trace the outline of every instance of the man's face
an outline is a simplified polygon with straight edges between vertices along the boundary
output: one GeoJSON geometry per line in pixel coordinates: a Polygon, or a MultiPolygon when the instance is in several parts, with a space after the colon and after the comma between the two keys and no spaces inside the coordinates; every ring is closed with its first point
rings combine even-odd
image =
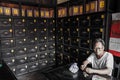
{"type": "Polygon", "coordinates": [[[99,42],[95,43],[94,47],[94,51],[97,56],[98,56],[102,54],[103,54],[104,48],[104,46],[100,43],[102,42],[99,42]]]}

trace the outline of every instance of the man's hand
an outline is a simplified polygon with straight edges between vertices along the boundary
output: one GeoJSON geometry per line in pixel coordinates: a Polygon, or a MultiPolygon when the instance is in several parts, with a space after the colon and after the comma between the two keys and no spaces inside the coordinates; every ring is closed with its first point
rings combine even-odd
{"type": "Polygon", "coordinates": [[[91,68],[86,68],[85,71],[90,74],[94,73],[94,70],[91,68]]]}
{"type": "Polygon", "coordinates": [[[85,69],[89,62],[87,60],[83,62],[83,65],[81,65],[81,70],[85,70],[85,69]]]}
{"type": "Polygon", "coordinates": [[[86,66],[87,65],[81,65],[81,70],[85,70],[86,66]]]}

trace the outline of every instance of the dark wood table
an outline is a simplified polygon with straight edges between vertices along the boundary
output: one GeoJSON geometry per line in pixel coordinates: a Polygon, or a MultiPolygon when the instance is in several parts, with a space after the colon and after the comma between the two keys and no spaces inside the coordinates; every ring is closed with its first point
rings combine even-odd
{"type": "Polygon", "coordinates": [[[49,78],[51,80],[87,80],[84,76],[82,71],[80,69],[77,73],[73,73],[69,71],[70,64],[68,65],[62,66],[48,71],[47,71],[42,74],[46,74],[44,75],[49,78]]]}
{"type": "MultiPolygon", "coordinates": [[[[49,80],[92,80],[92,77],[93,75],[89,76],[89,77],[84,77],[84,75],[83,75],[83,71],[80,70],[77,73],[73,73],[69,71],[70,64],[68,65],[63,66],[54,69],[56,69],[48,70],[49,71],[43,72],[43,73],[49,80]]],[[[111,77],[104,77],[104,80],[118,80],[119,79],[111,78],[111,77]]],[[[99,80],[103,80],[103,79],[99,79],[99,80]]],[[[102,77],[103,77],[103,76],[102,77]]],[[[98,80],[98,79],[97,79],[98,80]]]]}

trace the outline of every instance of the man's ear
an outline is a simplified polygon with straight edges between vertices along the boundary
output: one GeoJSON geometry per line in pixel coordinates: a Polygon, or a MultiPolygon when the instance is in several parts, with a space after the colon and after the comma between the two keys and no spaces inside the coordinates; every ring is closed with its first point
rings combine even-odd
{"type": "Polygon", "coordinates": [[[105,50],[105,47],[103,45],[103,50],[105,50]]]}

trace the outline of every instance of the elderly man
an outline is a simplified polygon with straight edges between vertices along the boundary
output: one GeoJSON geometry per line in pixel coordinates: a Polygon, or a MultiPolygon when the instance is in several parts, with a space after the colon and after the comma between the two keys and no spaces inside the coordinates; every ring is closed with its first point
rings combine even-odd
{"type": "Polygon", "coordinates": [[[95,40],[93,48],[94,48],[94,53],[93,53],[87,58],[88,59],[84,61],[83,64],[82,66],[81,64],[81,70],[82,70],[89,74],[93,74],[104,75],[111,76],[112,75],[113,63],[114,62],[113,59],[113,55],[111,53],[104,51],[105,47],[105,44],[103,40],[99,38],[100,39],[97,39],[95,40]],[[91,63],[92,64],[92,68],[86,66],[91,63]]]}

